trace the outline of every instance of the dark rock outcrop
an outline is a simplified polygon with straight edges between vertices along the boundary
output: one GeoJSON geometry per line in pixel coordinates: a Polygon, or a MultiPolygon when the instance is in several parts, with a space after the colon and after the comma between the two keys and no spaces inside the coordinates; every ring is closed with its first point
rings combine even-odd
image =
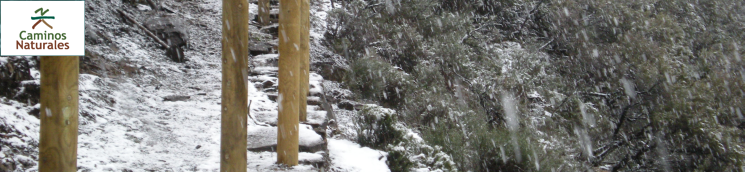
{"type": "Polygon", "coordinates": [[[183,49],[188,43],[189,39],[187,32],[185,30],[184,25],[182,20],[174,17],[166,16],[168,17],[155,17],[147,20],[143,25],[156,35],[171,47],[166,50],[166,55],[170,57],[173,61],[178,62],[186,62],[186,57],[184,56],[183,49]]]}
{"type": "Polygon", "coordinates": [[[0,59],[0,96],[6,97],[21,102],[29,103],[31,105],[38,103],[40,95],[40,86],[38,82],[35,82],[30,72],[30,69],[37,68],[38,58],[34,57],[33,58],[23,57],[4,57],[0,59]]]}

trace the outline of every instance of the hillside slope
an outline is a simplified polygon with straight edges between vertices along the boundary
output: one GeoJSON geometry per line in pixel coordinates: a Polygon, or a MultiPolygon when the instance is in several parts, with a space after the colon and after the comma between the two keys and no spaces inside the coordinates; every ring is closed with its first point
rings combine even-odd
{"type": "MultiPolygon", "coordinates": [[[[215,171],[219,169],[221,69],[220,64],[221,0],[179,1],[165,1],[160,5],[167,7],[167,11],[156,12],[141,1],[86,1],[86,57],[81,57],[80,92],[80,120],[78,144],[78,166],[81,171],[215,171]],[[121,10],[141,22],[157,17],[174,19],[181,23],[180,31],[188,34],[188,44],[183,51],[187,61],[183,63],[173,62],[159,45],[138,28],[123,19],[116,10],[121,10]]],[[[32,113],[38,113],[38,104],[30,102],[19,102],[12,97],[1,97],[0,112],[2,135],[0,154],[2,171],[35,171],[37,165],[39,121],[32,113]]],[[[375,161],[386,162],[379,158],[380,152],[335,139],[330,139],[328,144],[347,145],[338,147],[346,151],[331,150],[331,159],[319,159],[327,163],[323,167],[307,164],[288,168],[275,165],[276,153],[270,151],[248,152],[249,171],[314,171],[330,168],[340,171],[358,171],[366,167],[355,167],[356,163],[333,163],[336,156],[351,157],[366,153],[376,157],[375,161]],[[357,155],[344,155],[351,152],[357,155]]],[[[317,63],[320,56],[332,57],[319,42],[325,29],[325,13],[330,7],[329,1],[319,1],[312,4],[312,62],[317,63]]],[[[250,82],[248,86],[251,111],[254,117],[258,113],[277,108],[277,104],[258,83],[250,82]]],[[[9,59],[26,58],[32,66],[39,60],[32,57],[0,57],[0,62],[4,65],[9,59]]],[[[33,67],[29,72],[34,77],[27,82],[39,82],[38,67],[33,67]]],[[[300,159],[318,159],[321,155],[301,153],[300,159]]],[[[266,35],[252,25],[252,38],[266,35]]],[[[311,78],[317,86],[324,81],[321,76],[313,74],[311,78]]],[[[251,126],[267,125],[262,121],[255,121],[252,117],[247,123],[251,126]]],[[[252,15],[256,14],[256,5],[252,3],[249,9],[252,15]]],[[[373,167],[388,170],[383,163],[373,167]]],[[[261,73],[260,68],[253,67],[254,71],[261,73]]],[[[251,58],[253,63],[261,58],[251,58]]],[[[369,164],[360,164],[370,168],[369,164]]]]}

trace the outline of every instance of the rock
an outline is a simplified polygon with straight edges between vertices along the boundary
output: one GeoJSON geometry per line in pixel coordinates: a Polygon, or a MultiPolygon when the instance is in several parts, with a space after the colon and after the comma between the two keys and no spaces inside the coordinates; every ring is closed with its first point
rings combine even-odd
{"type": "Polygon", "coordinates": [[[183,47],[188,44],[189,37],[187,33],[184,28],[184,22],[180,19],[173,17],[154,17],[143,23],[145,27],[156,35],[172,48],[166,50],[166,55],[169,56],[173,61],[180,62],[185,62],[186,58],[183,52],[183,47]]]}
{"type": "Polygon", "coordinates": [[[320,97],[307,97],[307,105],[321,105],[322,101],[321,101],[320,97]]]}
{"type": "Polygon", "coordinates": [[[360,110],[365,106],[362,104],[355,104],[354,107],[355,110],[360,110]]]}
{"type": "Polygon", "coordinates": [[[175,13],[179,11],[177,10],[175,10],[171,8],[166,6],[162,6],[161,9],[165,11],[171,13],[175,13]]]}
{"type": "Polygon", "coordinates": [[[151,31],[157,34],[160,33],[177,33],[183,40],[185,45],[188,40],[189,36],[185,29],[184,20],[174,17],[168,16],[166,17],[154,17],[146,21],[142,24],[151,31]]]}
{"type": "Polygon", "coordinates": [[[318,68],[320,72],[318,73],[321,74],[326,79],[332,81],[341,82],[345,80],[344,78],[345,78],[350,71],[349,67],[341,66],[332,61],[328,61],[324,62],[316,62],[310,65],[318,68]]]}
{"type": "Polygon", "coordinates": [[[279,45],[278,39],[274,39],[267,42],[267,43],[271,45],[274,49],[278,49],[278,45],[279,45]]]}
{"type": "Polygon", "coordinates": [[[262,88],[268,88],[272,87],[275,83],[273,81],[267,80],[265,81],[261,84],[262,88]]]}
{"type": "MultiPolygon", "coordinates": [[[[309,106],[307,113],[307,120],[300,122],[301,124],[308,125],[314,128],[322,127],[324,123],[327,119],[326,111],[314,111],[312,107],[309,106]]],[[[279,111],[273,110],[269,111],[264,111],[254,112],[251,114],[256,121],[267,124],[271,126],[277,126],[278,112],[279,111]]]]}
{"type": "Polygon", "coordinates": [[[29,71],[38,63],[38,59],[23,57],[0,57],[0,96],[14,99],[20,102],[27,102],[31,105],[38,103],[40,95],[40,87],[39,83],[34,81],[34,78],[29,71]]]}
{"type": "Polygon", "coordinates": [[[269,99],[276,102],[277,100],[278,95],[276,93],[272,94],[273,93],[268,93],[267,95],[269,99]]]}
{"type": "Polygon", "coordinates": [[[271,44],[264,42],[260,42],[252,44],[249,46],[250,54],[254,56],[255,56],[263,54],[269,54],[273,52],[273,47],[271,44]]]}
{"type": "Polygon", "coordinates": [[[261,91],[263,91],[269,93],[276,93],[277,91],[277,87],[269,87],[271,88],[267,88],[261,91]]]}
{"type": "Polygon", "coordinates": [[[280,23],[278,22],[279,16],[279,8],[271,8],[270,13],[270,19],[272,22],[273,23],[280,23]]]}
{"type": "MultiPolygon", "coordinates": [[[[320,151],[319,152],[311,153],[303,152],[299,152],[298,159],[298,163],[301,164],[310,165],[316,167],[323,167],[328,165],[326,160],[325,162],[324,158],[329,156],[326,152],[320,151]]],[[[326,151],[328,150],[323,150],[326,151]]]]}
{"type": "Polygon", "coordinates": [[[262,27],[260,30],[260,32],[265,33],[272,35],[278,35],[278,29],[279,25],[276,23],[274,24],[262,27]]]}
{"type": "Polygon", "coordinates": [[[151,11],[152,9],[150,6],[142,4],[138,4],[137,7],[138,10],[143,11],[151,11]]]}
{"type": "MultiPolygon", "coordinates": [[[[274,9],[273,7],[271,11],[270,9],[270,23],[278,23],[279,9],[275,7],[274,9]]],[[[258,15],[253,15],[249,18],[254,22],[259,23],[259,19],[258,15]]]]}
{"type": "Polygon", "coordinates": [[[258,67],[274,67],[278,66],[278,54],[264,54],[262,55],[254,56],[251,60],[250,64],[253,66],[258,67]]]}
{"type": "Polygon", "coordinates": [[[269,41],[274,39],[274,37],[272,35],[258,31],[260,30],[251,24],[249,31],[250,29],[251,31],[249,35],[252,43],[253,42],[264,42],[269,41]]]}
{"type": "Polygon", "coordinates": [[[186,61],[186,60],[185,56],[183,52],[183,48],[179,46],[171,46],[170,48],[166,50],[166,55],[170,57],[173,61],[182,63],[186,61]]]}
{"type": "Polygon", "coordinates": [[[191,98],[190,97],[190,96],[171,95],[170,96],[166,96],[162,98],[165,99],[162,101],[183,101],[191,98]]]}
{"type": "Polygon", "coordinates": [[[278,67],[255,67],[253,68],[252,68],[250,73],[249,74],[250,76],[267,75],[271,76],[272,77],[276,77],[278,71],[278,67]]]}
{"type": "Polygon", "coordinates": [[[103,42],[103,40],[97,33],[98,29],[94,27],[91,25],[86,25],[85,28],[85,40],[86,42],[90,42],[94,44],[98,44],[103,42]]]}
{"type": "Polygon", "coordinates": [[[80,57],[79,62],[79,70],[80,74],[91,74],[99,76],[105,76],[107,71],[106,70],[108,65],[107,64],[109,61],[105,58],[99,54],[88,50],[85,50],[85,56],[80,57]]]}
{"type": "Polygon", "coordinates": [[[355,105],[352,102],[348,101],[343,101],[339,103],[338,102],[337,106],[342,109],[349,110],[351,111],[355,109],[355,105]]]}
{"type": "MultiPolygon", "coordinates": [[[[277,126],[264,126],[254,125],[252,126],[248,126],[248,150],[256,152],[267,151],[275,152],[277,143],[277,126]]],[[[298,127],[299,137],[298,144],[300,152],[312,152],[325,151],[326,147],[326,142],[324,138],[313,130],[311,126],[303,124],[300,124],[299,129],[298,127]]]]}

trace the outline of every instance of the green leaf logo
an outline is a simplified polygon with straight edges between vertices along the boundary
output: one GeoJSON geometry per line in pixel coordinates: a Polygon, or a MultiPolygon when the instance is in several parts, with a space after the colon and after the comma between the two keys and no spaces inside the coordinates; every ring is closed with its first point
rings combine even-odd
{"type": "Polygon", "coordinates": [[[48,8],[45,12],[43,9],[44,8],[40,8],[36,10],[35,13],[39,13],[40,11],[44,11],[42,12],[41,12],[41,16],[44,16],[49,10],[48,8]]]}
{"type": "Polygon", "coordinates": [[[32,29],[36,29],[35,28],[38,24],[43,23],[51,29],[53,29],[53,27],[44,20],[47,19],[55,19],[55,17],[53,16],[44,16],[48,11],[49,13],[49,9],[44,10],[43,8],[38,8],[40,9],[35,10],[35,13],[40,13],[41,16],[31,17],[31,20],[38,20],[32,27],[32,29]]]}

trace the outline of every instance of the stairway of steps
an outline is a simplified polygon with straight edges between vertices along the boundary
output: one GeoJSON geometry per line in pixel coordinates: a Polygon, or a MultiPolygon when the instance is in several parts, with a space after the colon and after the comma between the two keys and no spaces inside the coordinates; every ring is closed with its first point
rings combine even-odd
{"type": "MultiPolygon", "coordinates": [[[[266,26],[260,26],[253,18],[251,34],[271,35],[271,39],[260,41],[254,41],[250,47],[250,51],[252,56],[249,61],[250,71],[248,79],[256,88],[260,92],[265,93],[274,108],[251,108],[249,116],[256,122],[248,125],[248,151],[256,152],[271,153],[276,152],[277,142],[277,121],[278,117],[277,104],[278,69],[277,38],[277,17],[278,5],[272,5],[272,20],[273,24],[266,26]]],[[[313,166],[320,169],[324,169],[328,167],[328,155],[326,130],[327,112],[321,105],[322,102],[321,97],[322,92],[321,83],[324,79],[318,74],[311,71],[309,75],[310,84],[309,94],[307,100],[307,121],[301,121],[299,131],[299,163],[313,166]]],[[[256,1],[251,2],[256,4],[256,1]]]]}

